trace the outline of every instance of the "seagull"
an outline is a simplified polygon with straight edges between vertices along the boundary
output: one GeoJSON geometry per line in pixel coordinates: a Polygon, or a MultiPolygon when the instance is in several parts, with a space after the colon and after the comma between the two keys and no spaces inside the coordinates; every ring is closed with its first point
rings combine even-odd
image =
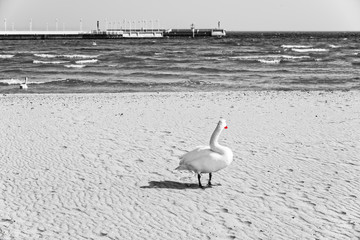
{"type": "Polygon", "coordinates": [[[28,78],[26,76],[25,78],[25,82],[20,84],[20,89],[28,89],[27,82],[28,78]]]}

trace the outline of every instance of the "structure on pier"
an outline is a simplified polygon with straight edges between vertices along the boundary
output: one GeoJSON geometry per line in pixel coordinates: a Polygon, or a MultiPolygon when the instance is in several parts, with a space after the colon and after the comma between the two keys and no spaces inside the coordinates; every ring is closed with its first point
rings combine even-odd
{"type": "Polygon", "coordinates": [[[38,39],[42,40],[49,39],[117,39],[142,38],[185,37],[191,38],[202,37],[222,37],[226,36],[226,32],[224,29],[220,29],[220,25],[215,29],[196,29],[193,24],[192,24],[190,29],[153,29],[153,26],[151,29],[141,28],[136,28],[132,29],[130,23],[130,28],[118,28],[120,29],[112,28],[102,31],[100,30],[99,21],[97,21],[97,29],[89,32],[82,31],[82,20],[80,20],[80,31],[32,31],[32,20],[30,23],[30,31],[8,31],[6,27],[6,18],[5,21],[5,31],[0,31],[0,40],[34,40],[38,39]]]}

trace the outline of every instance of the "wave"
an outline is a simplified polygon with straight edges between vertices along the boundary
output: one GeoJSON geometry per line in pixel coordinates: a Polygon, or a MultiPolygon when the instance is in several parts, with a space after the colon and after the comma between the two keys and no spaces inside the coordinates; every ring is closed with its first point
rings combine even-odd
{"type": "Polygon", "coordinates": [[[88,83],[82,80],[74,79],[58,79],[60,80],[56,80],[43,83],[46,85],[78,85],[88,83]]]}
{"type": "Polygon", "coordinates": [[[42,58],[56,58],[57,56],[58,55],[48,54],[34,54],[34,56],[42,58]]]}
{"type": "MultiPolygon", "coordinates": [[[[10,78],[12,79],[1,79],[0,81],[0,85],[18,85],[24,83],[24,79],[16,79],[10,78]]],[[[28,84],[41,84],[44,82],[33,82],[28,80],[27,83],[28,84]]]]}
{"type": "Polygon", "coordinates": [[[248,62],[250,63],[254,63],[258,62],[268,64],[279,64],[283,62],[295,62],[299,61],[302,62],[308,60],[312,60],[314,59],[309,56],[301,56],[283,55],[258,55],[254,56],[237,56],[229,57],[229,59],[235,60],[248,62]]]}
{"type": "Polygon", "coordinates": [[[229,59],[234,60],[255,60],[262,57],[266,57],[264,56],[233,56],[229,57],[229,59]]]}
{"type": "Polygon", "coordinates": [[[226,58],[220,57],[205,57],[204,60],[217,61],[226,61],[226,58]]]}
{"type": "Polygon", "coordinates": [[[68,62],[70,61],[45,61],[33,60],[33,63],[36,64],[55,64],[53,65],[59,64],[63,64],[68,62]]]}
{"type": "Polygon", "coordinates": [[[179,75],[174,73],[162,72],[132,72],[134,73],[130,73],[129,76],[141,77],[145,77],[149,79],[174,79],[179,77],[179,75]]]}
{"type": "Polygon", "coordinates": [[[0,85],[19,85],[20,83],[24,83],[24,80],[14,79],[10,78],[12,79],[4,79],[0,80],[0,85]]]}
{"type": "Polygon", "coordinates": [[[0,59],[5,59],[14,57],[14,55],[0,55],[0,59]]]}
{"type": "MultiPolygon", "coordinates": [[[[220,67],[220,68],[201,67],[196,67],[198,68],[190,68],[186,69],[188,71],[192,71],[202,73],[213,73],[211,74],[218,73],[229,73],[233,72],[232,70],[228,70],[220,67]]],[[[177,68],[179,71],[183,71],[185,69],[177,68]]],[[[174,69],[176,68],[171,68],[174,69]]],[[[235,71],[238,72],[240,71],[235,71]]]]}
{"type": "Polygon", "coordinates": [[[67,68],[83,68],[87,65],[70,64],[68,65],[63,65],[67,68]]]}
{"type": "Polygon", "coordinates": [[[97,58],[100,56],[98,55],[83,55],[76,54],[72,55],[60,55],[65,58],[76,59],[90,59],[97,58]]]}
{"type": "Polygon", "coordinates": [[[312,48],[312,46],[310,45],[281,45],[282,48],[294,48],[298,49],[307,48],[312,48]]]}
{"type": "Polygon", "coordinates": [[[39,53],[34,53],[34,56],[42,58],[61,58],[78,59],[90,59],[97,58],[100,56],[98,55],[90,55],[72,54],[57,54],[39,53]]]}
{"type": "Polygon", "coordinates": [[[76,64],[93,63],[95,63],[99,61],[96,59],[92,59],[90,60],[83,60],[75,61],[76,64]]]}
{"type": "Polygon", "coordinates": [[[190,80],[168,81],[163,81],[159,82],[155,81],[127,81],[123,80],[107,81],[101,81],[101,82],[89,80],[73,79],[63,79],[42,83],[45,85],[52,85],[63,86],[65,85],[69,87],[74,86],[72,87],[87,86],[116,86],[137,87],[141,87],[164,86],[179,86],[202,85],[212,85],[216,83],[210,81],[200,80],[193,80],[195,79],[190,80]]]}
{"type": "Polygon", "coordinates": [[[261,63],[268,64],[280,64],[281,60],[282,59],[274,59],[270,60],[264,59],[259,59],[257,60],[261,63]]]}
{"type": "Polygon", "coordinates": [[[299,53],[310,52],[325,52],[329,51],[328,49],[318,48],[292,48],[291,50],[295,52],[301,52],[299,53]]]}
{"type": "Polygon", "coordinates": [[[299,56],[285,55],[281,55],[281,58],[286,59],[309,59],[312,57],[308,56],[299,56]]]}

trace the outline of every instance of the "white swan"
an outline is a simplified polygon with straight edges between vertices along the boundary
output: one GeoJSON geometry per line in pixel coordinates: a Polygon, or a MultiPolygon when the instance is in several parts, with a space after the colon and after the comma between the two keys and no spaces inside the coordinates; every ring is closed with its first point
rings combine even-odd
{"type": "Polygon", "coordinates": [[[202,185],[200,180],[201,176],[201,173],[209,173],[209,178],[208,185],[211,185],[212,172],[218,171],[230,165],[233,160],[233,153],[231,149],[225,146],[221,146],[218,142],[219,137],[223,129],[227,129],[226,121],[222,118],[218,123],[211,137],[210,142],[210,146],[198,146],[193,150],[187,153],[180,157],[180,161],[179,166],[174,170],[187,170],[195,172],[198,176],[199,185],[202,189],[202,185]]]}
{"type": "Polygon", "coordinates": [[[25,78],[25,82],[20,84],[20,89],[28,89],[27,82],[28,78],[26,76],[25,78]]]}

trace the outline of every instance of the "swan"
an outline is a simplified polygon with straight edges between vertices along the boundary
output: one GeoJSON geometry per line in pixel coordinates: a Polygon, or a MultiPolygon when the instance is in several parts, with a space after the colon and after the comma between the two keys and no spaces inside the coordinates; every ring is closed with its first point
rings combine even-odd
{"type": "Polygon", "coordinates": [[[20,84],[20,89],[28,89],[27,82],[28,78],[26,76],[25,78],[25,82],[20,84]]]}
{"type": "Polygon", "coordinates": [[[218,142],[219,137],[223,129],[227,129],[226,121],[224,119],[220,119],[210,139],[210,146],[198,146],[193,150],[184,154],[180,158],[179,166],[174,170],[186,170],[191,171],[196,173],[198,178],[199,187],[203,188],[201,181],[201,173],[209,173],[208,185],[211,186],[212,173],[220,170],[230,165],[233,160],[233,153],[231,149],[227,147],[220,145],[218,142]]]}

